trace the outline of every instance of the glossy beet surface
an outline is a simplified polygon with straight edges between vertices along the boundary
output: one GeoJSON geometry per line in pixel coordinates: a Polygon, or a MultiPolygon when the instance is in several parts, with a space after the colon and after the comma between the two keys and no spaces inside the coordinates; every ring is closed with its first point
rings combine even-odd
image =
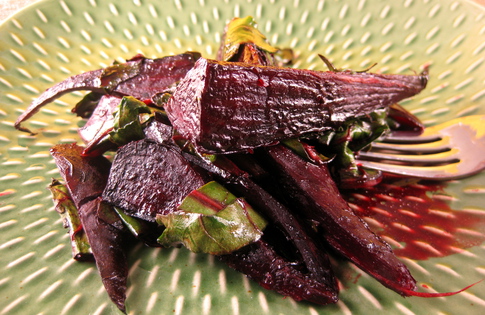
{"type": "Polygon", "coordinates": [[[187,194],[205,184],[203,177],[193,169],[189,163],[182,157],[179,150],[172,146],[161,145],[149,140],[140,140],[128,144],[119,149],[115,158],[106,188],[103,194],[105,200],[123,209],[128,213],[136,217],[151,221],[155,221],[156,214],[166,214],[174,210],[187,194]]]}
{"type": "Polygon", "coordinates": [[[278,177],[285,196],[293,206],[294,210],[307,219],[313,221],[328,244],[366,272],[374,277],[384,285],[404,296],[416,289],[416,283],[408,269],[393,253],[390,246],[370,230],[365,222],[357,216],[342,197],[325,164],[318,165],[305,161],[286,147],[279,145],[265,149],[268,160],[278,177]]]}
{"type": "MultiPolygon", "coordinates": [[[[332,270],[328,256],[325,250],[317,243],[310,236],[302,225],[290,211],[290,210],[250,179],[248,174],[224,156],[218,156],[213,163],[182,151],[183,156],[193,165],[197,166],[212,174],[219,181],[226,184],[231,191],[243,197],[261,214],[270,219],[272,223],[282,233],[278,236],[287,241],[283,246],[281,241],[273,236],[267,245],[255,245],[248,249],[232,255],[225,255],[222,260],[235,269],[245,273],[248,277],[261,280],[261,273],[264,269],[273,279],[273,283],[267,283],[265,287],[283,293],[292,292],[291,296],[297,300],[311,300],[317,303],[324,304],[337,302],[338,287],[336,278],[332,270]],[[285,270],[291,270],[290,264],[299,264],[305,271],[298,271],[298,276],[292,280],[285,280],[285,275],[283,271],[276,268],[266,270],[275,258],[287,266],[285,270]],[[294,257],[292,261],[286,260],[275,252],[272,245],[278,244],[278,251],[290,251],[294,257]],[[259,261],[254,262],[250,269],[247,262],[240,259],[239,255],[248,255],[255,260],[257,253],[259,261]],[[309,291],[298,290],[293,293],[291,286],[296,285],[303,288],[308,288],[316,284],[319,290],[309,291]]],[[[161,144],[171,143],[172,128],[156,119],[145,130],[146,137],[161,144]]]]}
{"type": "Polygon", "coordinates": [[[83,228],[89,240],[93,253],[96,262],[96,266],[104,286],[112,301],[117,305],[120,310],[125,311],[125,304],[127,284],[128,270],[129,269],[126,254],[126,243],[127,235],[117,227],[103,220],[99,216],[100,209],[103,205],[100,197],[83,205],[79,210],[83,228]]]}
{"type": "Polygon", "coordinates": [[[174,127],[181,135],[194,143],[200,151],[211,153],[225,153],[236,152],[274,143],[280,140],[315,132],[319,132],[333,128],[348,118],[363,115],[388,106],[418,93],[426,86],[427,77],[423,75],[412,76],[341,72],[325,72],[287,68],[257,66],[240,63],[221,62],[200,58],[194,67],[181,82],[165,108],[174,127]]]}
{"type": "Polygon", "coordinates": [[[295,265],[279,256],[269,244],[261,240],[229,255],[219,256],[219,259],[223,261],[236,270],[242,272],[265,288],[275,291],[285,296],[291,297],[297,301],[303,300],[323,305],[338,302],[337,291],[311,276],[300,271],[295,265]]]}

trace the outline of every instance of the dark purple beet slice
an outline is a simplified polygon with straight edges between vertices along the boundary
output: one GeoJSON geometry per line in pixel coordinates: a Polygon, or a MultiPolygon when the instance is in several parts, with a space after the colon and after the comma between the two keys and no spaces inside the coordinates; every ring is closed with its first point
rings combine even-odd
{"type": "Polygon", "coordinates": [[[99,209],[102,205],[103,200],[99,197],[84,204],[79,208],[80,217],[83,225],[83,228],[89,240],[98,271],[101,277],[104,286],[110,298],[117,306],[121,311],[125,312],[125,305],[127,284],[128,266],[126,254],[123,245],[126,244],[126,234],[117,228],[101,219],[98,215],[99,209]]]}
{"type": "Polygon", "coordinates": [[[230,62],[222,62],[200,58],[177,87],[174,94],[165,107],[174,128],[184,137],[194,143],[200,151],[211,153],[228,153],[242,151],[260,146],[273,144],[280,140],[323,131],[334,127],[348,118],[363,115],[388,106],[418,93],[425,87],[428,78],[424,75],[391,75],[343,72],[324,72],[289,68],[269,67],[230,62]]]}
{"type": "Polygon", "coordinates": [[[365,222],[355,214],[342,197],[325,164],[318,165],[305,161],[283,145],[269,147],[264,149],[269,159],[267,164],[274,166],[274,174],[278,174],[281,186],[286,197],[293,202],[294,209],[307,219],[317,223],[326,241],[340,253],[387,287],[405,296],[416,289],[416,283],[406,266],[394,255],[390,246],[370,230],[365,222]]]}
{"type": "Polygon", "coordinates": [[[73,201],[78,208],[86,202],[101,196],[107,182],[110,170],[110,162],[102,156],[94,158],[81,156],[84,148],[75,144],[58,144],[51,148],[51,154],[71,194],[73,201]]]}
{"type": "Polygon", "coordinates": [[[116,64],[105,69],[101,69],[90,71],[70,77],[63,81],[49,88],[30,104],[28,108],[20,115],[15,123],[15,129],[32,133],[29,129],[21,126],[21,123],[33,116],[40,108],[67,93],[80,90],[86,90],[102,94],[111,94],[120,96],[129,95],[142,100],[150,99],[158,93],[161,93],[172,86],[183,78],[188,71],[193,67],[200,54],[196,53],[187,53],[178,55],[155,59],[150,59],[138,56],[130,60],[123,64],[116,64]]]}
{"type": "Polygon", "coordinates": [[[78,209],[82,225],[90,244],[97,268],[101,276],[104,286],[110,297],[120,310],[125,311],[126,285],[128,270],[126,256],[123,248],[125,233],[117,227],[115,222],[108,222],[104,220],[100,209],[102,201],[100,197],[107,181],[111,163],[106,158],[99,156],[94,158],[81,156],[83,148],[75,144],[61,144],[53,147],[51,152],[75,204],[78,209]]]}
{"type": "Polygon", "coordinates": [[[331,289],[327,286],[310,275],[304,273],[299,270],[290,262],[279,256],[269,244],[261,240],[247,246],[240,250],[228,255],[218,256],[220,260],[224,262],[234,269],[245,274],[251,279],[257,282],[264,288],[275,291],[285,296],[289,296],[298,302],[303,300],[322,305],[338,302],[338,292],[331,289]]]}
{"type": "Polygon", "coordinates": [[[205,180],[182,156],[179,150],[173,146],[161,145],[152,141],[144,139],[139,141],[133,141],[122,147],[117,151],[103,196],[104,200],[125,210],[127,214],[149,221],[155,221],[157,214],[167,214],[175,209],[187,194],[205,184],[205,180]]]}

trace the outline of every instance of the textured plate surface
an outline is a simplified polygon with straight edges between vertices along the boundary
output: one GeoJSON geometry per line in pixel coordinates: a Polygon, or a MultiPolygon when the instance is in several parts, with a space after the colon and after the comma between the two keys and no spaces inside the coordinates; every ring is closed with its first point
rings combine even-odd
{"type": "MultiPolygon", "coordinates": [[[[317,54],[324,54],[339,68],[364,69],[377,62],[373,70],[388,73],[412,73],[430,64],[431,76],[429,87],[421,94],[403,104],[430,125],[459,116],[485,113],[485,11],[467,1],[433,0],[288,1],[144,0],[83,0],[73,1],[45,0],[27,8],[0,25],[0,314],[118,314],[105,293],[94,265],[71,261],[68,237],[52,204],[46,185],[59,174],[48,153],[49,148],[56,143],[78,141],[76,129],[81,122],[69,112],[71,107],[82,94],[69,94],[48,106],[26,123],[26,127],[40,131],[35,137],[15,131],[12,123],[36,96],[51,85],[71,75],[109,65],[114,60],[122,60],[138,53],[153,57],[197,49],[209,58],[215,55],[224,25],[231,17],[252,15],[272,44],[282,47],[292,47],[300,57],[296,66],[325,70],[317,54]]],[[[321,307],[293,301],[264,290],[209,256],[192,254],[183,249],[163,250],[136,246],[130,252],[130,273],[127,305],[131,314],[457,314],[482,314],[485,309],[485,284],[480,284],[459,295],[445,298],[402,298],[350,266],[343,266],[341,301],[336,305],[321,307]]],[[[420,260],[404,259],[421,285],[419,291],[428,292],[457,290],[485,277],[485,246],[479,245],[449,256],[420,260]]],[[[442,195],[453,209],[473,214],[479,223],[485,217],[485,173],[465,180],[451,183],[442,195]]],[[[482,239],[485,223],[470,229],[462,229],[461,233],[482,239]]]]}

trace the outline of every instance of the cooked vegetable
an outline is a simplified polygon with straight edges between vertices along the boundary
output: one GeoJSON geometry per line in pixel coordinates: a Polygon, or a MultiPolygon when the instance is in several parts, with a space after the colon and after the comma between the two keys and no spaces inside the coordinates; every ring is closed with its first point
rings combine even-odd
{"type": "Polygon", "coordinates": [[[229,255],[225,255],[218,257],[223,261],[233,268],[247,275],[263,287],[267,289],[273,290],[285,296],[288,296],[297,301],[307,301],[322,305],[338,302],[337,290],[334,290],[321,281],[317,281],[312,275],[305,274],[295,266],[294,262],[285,260],[274,251],[271,246],[263,241],[259,241],[229,255]]]}
{"type": "Polygon", "coordinates": [[[81,222],[92,250],[93,255],[104,286],[110,297],[120,310],[125,311],[126,285],[128,269],[124,245],[125,233],[122,228],[122,223],[110,206],[104,203],[100,197],[108,178],[110,167],[109,161],[101,156],[94,158],[81,156],[83,148],[75,144],[61,144],[53,147],[51,153],[56,163],[77,208],[79,212],[81,222]]]}
{"type": "MultiPolygon", "coordinates": [[[[90,117],[84,126],[78,129],[78,133],[83,142],[87,144],[87,148],[99,147],[101,142],[107,137],[112,130],[114,123],[114,117],[113,113],[120,103],[123,98],[119,96],[107,95],[103,95],[98,101],[95,108],[92,112],[90,117]]],[[[109,146],[105,149],[111,149],[116,148],[114,143],[104,143],[109,146]]],[[[91,154],[94,156],[99,154],[91,154]]]]}
{"type": "Polygon", "coordinates": [[[383,75],[364,73],[336,72],[324,72],[287,68],[258,66],[241,63],[229,63],[200,58],[177,87],[165,108],[170,120],[177,132],[190,141],[203,153],[224,153],[239,152],[265,145],[270,145],[282,140],[325,131],[336,127],[349,118],[366,115],[419,93],[426,85],[427,79],[426,75],[407,76],[403,75],[383,75]]]}
{"type": "Polygon", "coordinates": [[[238,198],[231,193],[221,185],[214,181],[212,181],[193,191],[187,195],[175,211],[164,215],[157,215],[157,221],[166,227],[159,239],[159,243],[167,247],[178,244],[182,244],[193,252],[202,252],[216,255],[229,254],[247,245],[259,240],[267,223],[243,198],[238,198]]]}
{"type": "Polygon", "coordinates": [[[224,36],[217,55],[217,60],[228,61],[241,61],[249,64],[270,65],[274,63],[274,54],[278,52],[279,50],[268,43],[266,38],[256,27],[256,23],[250,15],[244,18],[235,18],[229,22],[224,31],[224,36]]]}
{"type": "Polygon", "coordinates": [[[127,266],[123,243],[129,232],[149,246],[185,246],[195,252],[210,253],[263,286],[299,301],[304,300],[319,304],[337,303],[339,287],[327,253],[328,248],[342,255],[389,288],[404,296],[446,296],[454,293],[429,294],[416,292],[416,282],[405,265],[394,255],[390,246],[372,231],[340,195],[339,188],[373,185],[381,179],[381,174],[370,174],[355,163],[355,155],[387,132],[422,132],[422,123],[395,102],[419,93],[427,84],[427,70],[419,75],[387,75],[336,69],[326,58],[322,58],[329,68],[327,72],[287,68],[278,65],[283,50],[271,46],[257,29],[253,18],[233,19],[226,28],[217,61],[203,58],[196,52],[154,59],[137,56],[123,63],[71,77],[44,92],[17,120],[15,128],[30,131],[20,125],[43,106],[64,93],[79,90],[91,90],[72,110],[89,121],[78,132],[87,146],[57,145],[50,151],[67,186],[67,192],[56,182],[50,186],[58,210],[70,227],[74,255],[88,249],[80,231],[84,231],[105,287],[113,302],[124,312],[127,266]],[[112,164],[101,155],[108,150],[116,151],[112,164]],[[76,208],[81,222],[76,222],[76,208]]]}
{"type": "MultiPolygon", "coordinates": [[[[324,248],[309,235],[307,231],[290,210],[278,201],[271,195],[251,180],[250,175],[239,167],[225,156],[212,156],[212,160],[200,157],[186,146],[184,148],[192,153],[182,152],[186,160],[192,164],[204,169],[215,177],[233,192],[243,197],[263,215],[271,221],[282,233],[279,238],[285,238],[289,244],[279,245],[278,251],[291,252],[292,260],[287,260],[287,263],[296,264],[308,271],[302,274],[301,280],[309,279],[319,282],[321,288],[326,287],[326,291],[331,297],[327,302],[336,302],[338,290],[337,282],[331,268],[328,256],[324,248]]],[[[174,144],[171,138],[172,128],[162,123],[158,120],[153,120],[145,130],[147,137],[163,144],[174,144]]],[[[230,266],[237,270],[244,269],[247,276],[253,279],[252,273],[256,269],[245,269],[244,264],[238,268],[237,259],[231,258],[230,266]]],[[[312,284],[301,282],[300,286],[304,287],[312,284]]],[[[300,300],[304,297],[296,295],[295,299],[300,300]]],[[[283,284],[284,280],[280,279],[278,283],[283,284]]],[[[292,291],[286,287],[285,292],[292,291]]],[[[273,253],[266,257],[277,255],[273,253]]],[[[249,160],[245,156],[243,160],[249,160]]],[[[283,277],[280,273],[277,277],[283,277]]]]}
{"type": "Polygon", "coordinates": [[[110,298],[117,306],[121,311],[125,311],[126,290],[127,286],[128,268],[126,253],[126,234],[125,232],[101,219],[99,215],[100,212],[108,211],[112,213],[113,210],[111,206],[103,202],[102,198],[99,197],[84,204],[80,209],[81,220],[91,245],[97,268],[104,286],[110,298]]]}
{"type": "Polygon", "coordinates": [[[157,214],[168,214],[176,210],[181,201],[191,192],[205,184],[206,180],[190,166],[188,162],[180,155],[180,150],[173,146],[161,145],[149,140],[139,140],[127,144],[118,150],[113,162],[112,170],[103,195],[104,200],[124,210],[128,214],[154,223],[157,214]]]}
{"type": "Polygon", "coordinates": [[[53,179],[48,188],[51,192],[53,201],[54,201],[56,211],[58,212],[63,220],[64,227],[67,228],[69,233],[71,244],[72,255],[74,259],[81,261],[93,259],[91,248],[81,224],[78,211],[72,199],[66,186],[62,184],[57,180],[53,179]]]}
{"type": "MultiPolygon", "coordinates": [[[[40,108],[66,93],[81,90],[88,90],[93,92],[97,95],[88,95],[89,101],[82,104],[97,104],[97,100],[104,94],[123,96],[132,96],[141,100],[149,100],[171,87],[184,77],[188,70],[192,68],[195,61],[201,56],[197,53],[187,53],[174,56],[169,56],[157,59],[149,59],[142,56],[137,56],[121,64],[115,64],[105,69],[101,69],[90,71],[70,77],[48,89],[32,102],[25,112],[20,115],[15,123],[15,127],[19,130],[32,133],[29,129],[21,126],[22,122],[28,119],[37,112],[40,108]]],[[[72,110],[79,113],[83,117],[88,117],[93,109],[84,107],[80,108],[77,106],[72,110]]]]}
{"type": "Polygon", "coordinates": [[[297,212],[307,220],[311,220],[329,245],[335,249],[366,272],[374,277],[387,287],[405,296],[416,289],[416,282],[405,265],[394,255],[390,246],[370,230],[365,222],[357,216],[342,197],[325,164],[317,165],[304,160],[282,145],[265,148],[264,151],[268,160],[266,164],[279,181],[278,188],[282,189],[282,193],[292,205],[297,212]]]}
{"type": "MultiPolygon", "coordinates": [[[[90,155],[94,156],[99,155],[108,150],[114,150],[119,147],[132,141],[143,139],[144,135],[143,129],[153,117],[154,113],[145,103],[130,96],[125,96],[119,100],[118,104],[113,109],[111,101],[107,106],[108,108],[106,114],[114,116],[111,118],[94,118],[102,124],[102,129],[92,141],[88,143],[82,155],[90,155]]],[[[98,108],[96,108],[95,113],[97,112],[98,108]]]]}

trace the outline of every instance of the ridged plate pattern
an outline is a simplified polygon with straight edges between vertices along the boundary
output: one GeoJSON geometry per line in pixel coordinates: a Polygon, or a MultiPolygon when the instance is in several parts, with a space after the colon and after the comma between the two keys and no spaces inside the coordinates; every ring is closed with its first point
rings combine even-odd
{"type": "MultiPolygon", "coordinates": [[[[225,24],[231,17],[253,15],[273,45],[293,48],[299,57],[296,66],[325,70],[317,54],[324,54],[339,68],[364,69],[377,62],[373,70],[388,73],[413,73],[430,64],[431,79],[427,90],[403,104],[429,125],[464,115],[485,113],[485,10],[471,2],[452,0],[413,0],[307,1],[299,0],[253,1],[208,0],[188,1],[123,0],[113,1],[91,0],[44,0],[24,10],[0,25],[0,215],[0,314],[118,314],[104,291],[94,264],[71,261],[68,237],[53,206],[46,185],[59,174],[49,155],[49,148],[56,143],[78,141],[76,129],[82,122],[70,113],[71,106],[82,96],[78,93],[66,95],[43,109],[26,123],[27,127],[40,132],[34,137],[13,129],[14,120],[40,92],[68,76],[109,65],[114,60],[122,61],[138,53],[154,57],[196,49],[208,57],[214,57],[225,24]]],[[[135,245],[129,252],[130,270],[127,305],[130,314],[402,314],[482,314],[485,309],[485,284],[479,284],[458,295],[445,298],[402,298],[351,266],[343,265],[341,276],[341,301],[336,305],[322,307],[293,301],[267,291],[208,256],[192,254],[183,249],[151,249],[135,245]]],[[[482,244],[450,256],[418,261],[404,258],[425,292],[457,290],[485,277],[485,248],[482,244]]],[[[453,209],[471,212],[482,221],[485,214],[485,173],[465,180],[450,183],[443,194],[453,209]]],[[[483,237],[485,226],[462,232],[483,237]]]]}

